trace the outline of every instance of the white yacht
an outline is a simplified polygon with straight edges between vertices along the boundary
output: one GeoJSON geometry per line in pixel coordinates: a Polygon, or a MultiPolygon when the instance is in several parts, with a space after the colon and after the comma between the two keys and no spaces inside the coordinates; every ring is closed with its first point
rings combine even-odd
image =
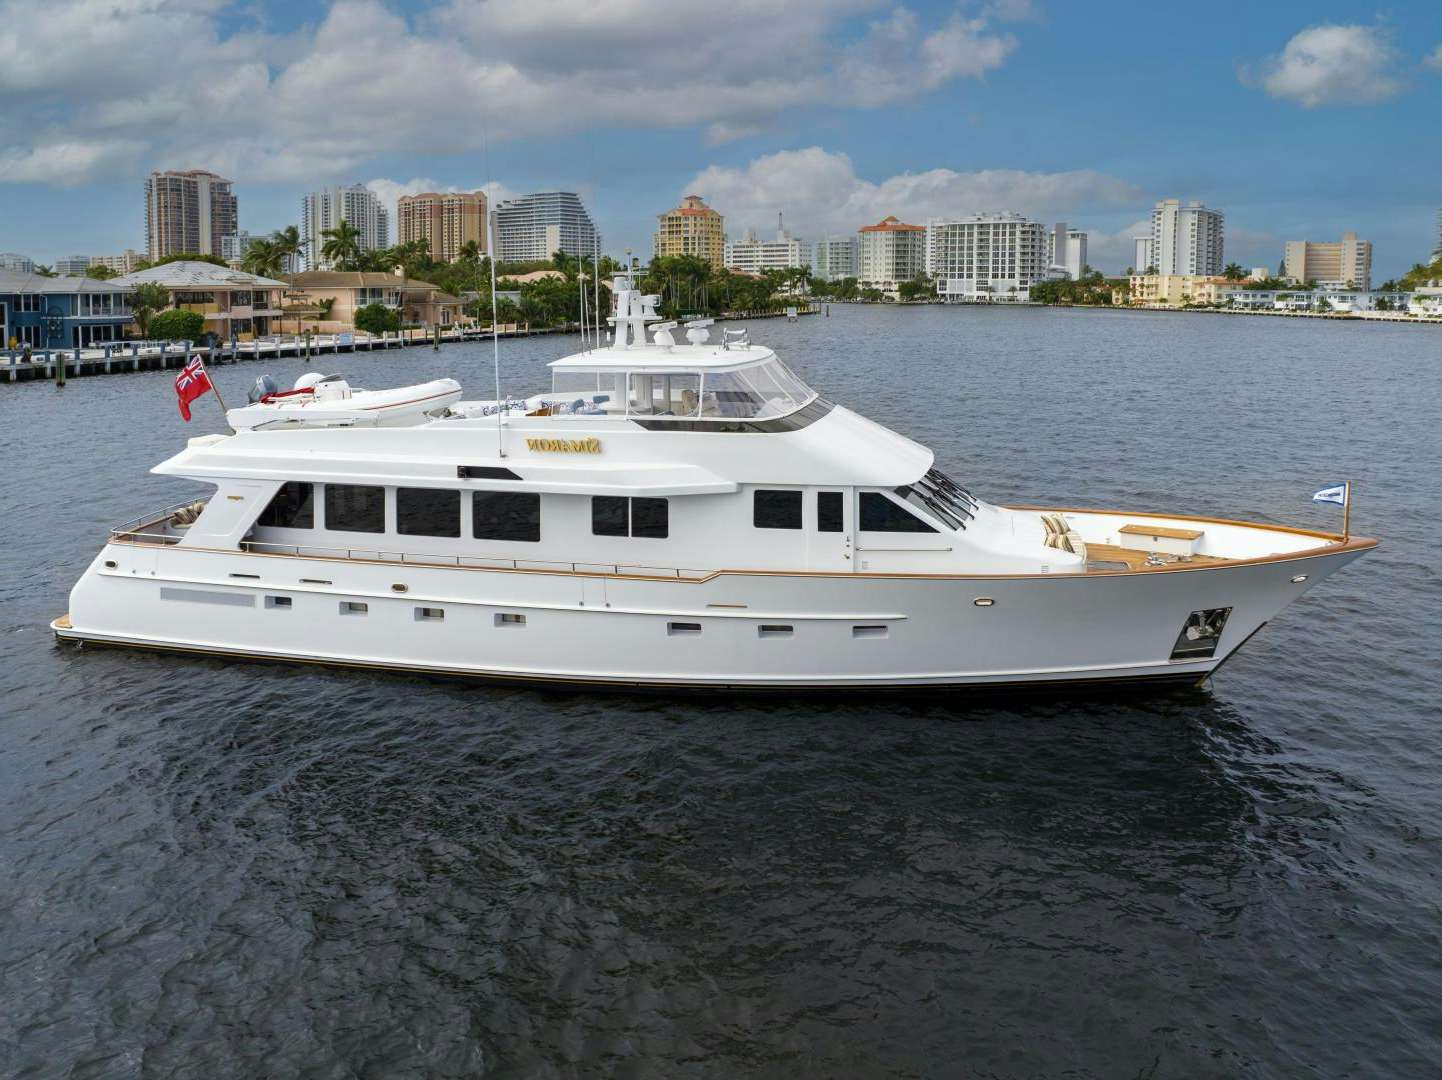
{"type": "Polygon", "coordinates": [[[404,425],[285,422],[195,438],[152,471],[213,485],[210,497],[118,525],[72,591],[69,613],[51,624],[59,639],[233,656],[560,683],[761,689],[974,687],[1203,680],[1286,605],[1377,542],[1294,528],[1146,512],[993,506],[944,473],[929,449],[816,395],[770,349],[693,324],[677,344],[673,324],[655,325],[654,300],[616,280],[615,343],[554,362],[552,391],[525,401],[462,402],[404,425]]]}

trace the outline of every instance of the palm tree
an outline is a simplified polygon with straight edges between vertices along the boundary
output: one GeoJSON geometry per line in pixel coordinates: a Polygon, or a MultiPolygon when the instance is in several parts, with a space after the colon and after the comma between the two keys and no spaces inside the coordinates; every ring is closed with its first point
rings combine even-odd
{"type": "Polygon", "coordinates": [[[322,258],[337,270],[348,271],[354,269],[361,252],[359,232],[343,218],[334,228],[321,231],[321,235],[324,241],[322,248],[322,258]]]}
{"type": "Polygon", "coordinates": [[[1226,265],[1223,271],[1222,276],[1229,281],[1240,281],[1246,279],[1247,273],[1243,267],[1234,262],[1226,265]]]}
{"type": "Polygon", "coordinates": [[[131,298],[132,316],[142,337],[147,336],[150,319],[157,312],[165,309],[170,302],[170,291],[156,282],[144,282],[135,286],[131,298]]]}
{"type": "Polygon", "coordinates": [[[299,269],[299,260],[308,244],[301,236],[297,226],[291,225],[283,229],[273,232],[270,239],[287,272],[292,272],[299,269]]]}
{"type": "Polygon", "coordinates": [[[478,263],[481,257],[481,251],[479,243],[474,240],[469,240],[461,245],[458,254],[458,260],[463,262],[472,263],[478,263]]]}
{"type": "Polygon", "coordinates": [[[242,268],[247,272],[266,277],[274,277],[283,271],[284,257],[275,241],[270,239],[260,238],[251,241],[242,256],[242,268]]]}

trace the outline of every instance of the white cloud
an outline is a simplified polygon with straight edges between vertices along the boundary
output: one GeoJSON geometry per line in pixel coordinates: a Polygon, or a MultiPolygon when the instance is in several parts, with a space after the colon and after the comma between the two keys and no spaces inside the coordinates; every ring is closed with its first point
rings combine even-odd
{"type": "Polygon", "coordinates": [[[1438,45],[1423,61],[1424,65],[1433,70],[1442,72],[1442,45],[1438,45]]]}
{"type": "Polygon", "coordinates": [[[133,163],[145,147],[139,142],[115,140],[111,141],[65,142],[51,142],[28,148],[13,148],[0,150],[0,182],[26,182],[69,186],[81,183],[99,170],[127,166],[133,163]]]}
{"type": "Polygon", "coordinates": [[[1143,198],[1138,188],[1112,176],[1088,170],[1049,173],[1012,170],[955,171],[948,168],[901,174],[875,182],[858,177],[848,156],[815,147],[761,156],[742,168],[712,166],[698,173],[685,187],[685,191],[699,193],[727,217],[727,230],[737,236],[748,227],[768,229],[778,211],[785,211],[788,225],[804,236],[851,232],[891,214],[920,225],[930,217],[998,210],[1015,210],[1045,219],[1089,209],[1123,206],[1143,198]]]}
{"type": "Polygon", "coordinates": [[[1403,84],[1397,73],[1400,57],[1381,29],[1358,25],[1321,25],[1303,30],[1289,40],[1281,53],[1264,61],[1258,78],[1268,95],[1305,106],[1372,104],[1386,100],[1401,91],[1403,84]]]}
{"type": "Polygon", "coordinates": [[[371,159],[402,154],[474,151],[486,142],[609,127],[698,127],[712,144],[740,139],[771,127],[787,109],[841,104],[869,106],[903,101],[997,69],[1017,45],[1012,36],[991,30],[992,23],[1030,11],[1022,0],[1001,0],[940,21],[879,0],[736,0],[720,6],[706,0],[487,0],[434,0],[417,14],[403,15],[382,0],[332,0],[319,24],[284,36],[267,33],[262,22],[238,31],[233,0],[49,0],[38,17],[33,0],[0,0],[0,56],[43,56],[45,62],[0,64],[0,158],[7,176],[45,175],[45,166],[30,162],[37,126],[52,145],[72,148],[70,181],[92,180],[120,167],[122,145],[144,166],[208,166],[242,181],[323,181],[346,178],[371,159]],[[375,53],[375,64],[355,59],[375,53]]]}

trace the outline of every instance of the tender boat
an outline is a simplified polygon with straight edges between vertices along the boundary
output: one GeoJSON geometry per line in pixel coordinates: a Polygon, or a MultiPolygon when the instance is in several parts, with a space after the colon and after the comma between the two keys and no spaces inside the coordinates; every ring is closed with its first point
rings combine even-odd
{"type": "Polygon", "coordinates": [[[714,344],[705,325],[688,326],[683,345],[626,278],[616,279],[615,342],[552,363],[552,391],[523,401],[464,401],[405,426],[237,425],[235,434],[201,436],[152,471],[213,485],[211,496],[118,525],[72,591],[69,613],[52,624],[59,639],[235,656],[564,683],[762,690],[988,687],[1202,681],[1283,608],[1377,542],[1288,527],[1148,512],[992,505],[941,469],[929,449],[817,395],[770,350],[730,331],[714,344]]]}
{"type": "Polygon", "coordinates": [[[351,387],[343,376],[310,372],[298,378],[290,391],[280,391],[268,376],[262,376],[251,391],[249,405],[226,411],[227,420],[232,430],[272,429],[282,426],[308,425],[319,426],[410,426],[429,416],[439,416],[461,399],[462,389],[457,380],[445,378],[410,386],[374,391],[351,387]]]}

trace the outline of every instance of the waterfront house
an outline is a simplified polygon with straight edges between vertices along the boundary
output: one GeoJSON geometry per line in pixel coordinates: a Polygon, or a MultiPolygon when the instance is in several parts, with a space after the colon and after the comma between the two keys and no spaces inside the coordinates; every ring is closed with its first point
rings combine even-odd
{"type": "Polygon", "coordinates": [[[402,306],[403,279],[390,272],[349,272],[313,270],[289,276],[285,297],[287,306],[300,305],[313,306],[332,301],[326,329],[330,329],[329,322],[348,327],[353,326],[356,311],[372,304],[380,304],[399,313],[402,306]]]}
{"type": "Polygon", "coordinates": [[[205,318],[205,332],[214,333],[222,343],[233,337],[245,341],[279,330],[282,298],[287,283],[206,262],[185,260],[157,265],[101,284],[131,288],[142,283],[156,283],[170,291],[170,307],[197,312],[205,318]]]}
{"type": "Polygon", "coordinates": [[[0,269],[0,343],[5,347],[48,349],[85,347],[123,340],[132,318],[130,299],[131,289],[115,280],[103,281],[87,278],[55,278],[0,269]]]}
{"type": "Polygon", "coordinates": [[[462,304],[459,298],[443,291],[437,285],[413,279],[402,282],[402,316],[405,323],[446,327],[456,323],[461,315],[462,304]]]}

